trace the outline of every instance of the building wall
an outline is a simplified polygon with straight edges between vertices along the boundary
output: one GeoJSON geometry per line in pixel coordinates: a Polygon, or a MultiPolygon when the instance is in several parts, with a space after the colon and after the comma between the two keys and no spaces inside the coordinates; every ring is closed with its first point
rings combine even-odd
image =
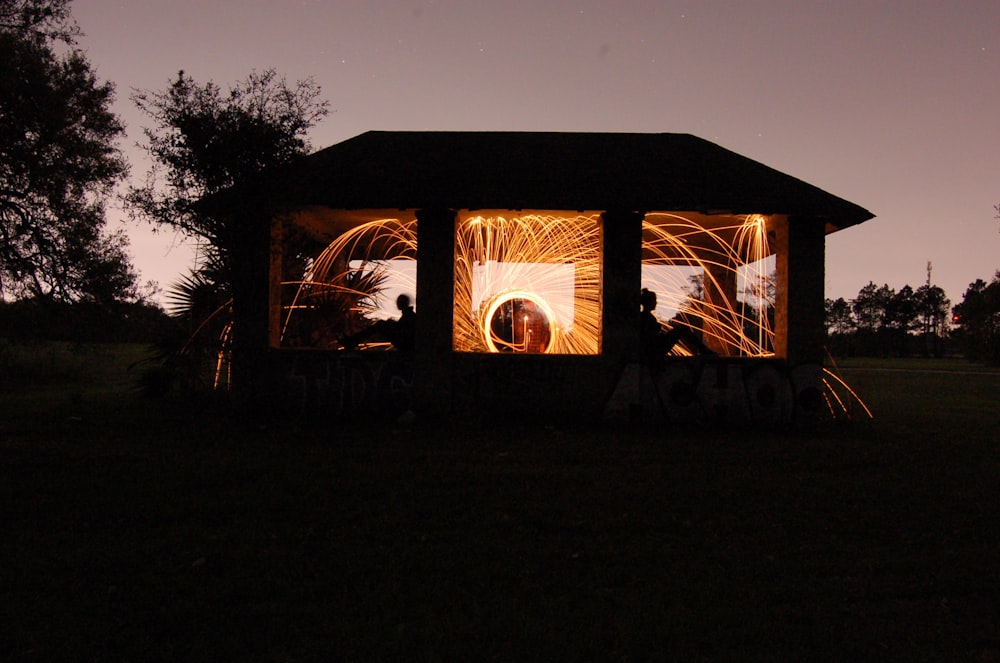
{"type": "MultiPolygon", "coordinates": [[[[451,363],[449,391],[452,395],[443,414],[473,426],[497,426],[535,423],[577,425],[683,424],[688,425],[782,425],[815,420],[823,408],[821,368],[806,365],[790,370],[782,360],[722,358],[670,360],[656,373],[634,361],[612,371],[599,357],[486,354],[460,354],[451,363]]],[[[384,423],[420,415],[418,391],[423,388],[415,379],[414,356],[397,352],[334,352],[281,350],[270,355],[281,378],[276,407],[288,416],[317,421],[377,421],[384,423]]]]}

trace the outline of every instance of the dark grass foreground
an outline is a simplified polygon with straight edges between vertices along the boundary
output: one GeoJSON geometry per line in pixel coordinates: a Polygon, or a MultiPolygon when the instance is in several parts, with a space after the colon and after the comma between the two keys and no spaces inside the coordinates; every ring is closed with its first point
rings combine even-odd
{"type": "MultiPolygon", "coordinates": [[[[86,384],[0,392],[0,659],[7,660],[700,660],[1000,660],[1000,374],[918,373],[910,365],[900,372],[846,367],[842,375],[860,390],[879,417],[872,423],[797,434],[662,430],[655,433],[519,427],[515,416],[490,430],[373,427],[326,431],[245,425],[192,408],[164,407],[123,395],[125,377],[101,390],[86,384]]],[[[119,357],[103,355],[89,377],[117,376],[119,357]]]]}

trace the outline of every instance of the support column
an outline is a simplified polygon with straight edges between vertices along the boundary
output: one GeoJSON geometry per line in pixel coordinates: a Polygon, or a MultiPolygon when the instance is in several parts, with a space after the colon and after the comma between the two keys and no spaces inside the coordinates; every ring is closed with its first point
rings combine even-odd
{"type": "Polygon", "coordinates": [[[272,348],[280,347],[282,326],[284,322],[282,300],[283,259],[285,244],[284,232],[285,224],[285,215],[277,215],[271,220],[270,235],[270,245],[268,303],[268,345],[272,348]]]}
{"type": "Polygon", "coordinates": [[[416,303],[417,317],[413,397],[419,416],[430,416],[447,414],[451,400],[451,358],[453,349],[455,244],[456,212],[449,209],[427,209],[417,211],[417,282],[416,303]]]}
{"type": "Polygon", "coordinates": [[[601,355],[618,365],[640,360],[639,320],[641,281],[642,241],[642,224],[645,214],[633,211],[609,210],[602,215],[602,308],[601,355]]]}
{"type": "Polygon", "coordinates": [[[777,273],[775,319],[775,351],[777,356],[786,358],[789,367],[807,363],[821,365],[823,360],[825,312],[824,308],[825,266],[825,228],[822,220],[808,217],[778,217],[774,229],[777,273]]]}
{"type": "Polygon", "coordinates": [[[280,235],[281,225],[268,210],[248,210],[244,208],[235,213],[228,228],[232,236],[239,233],[239,240],[231,240],[230,264],[232,283],[232,354],[231,358],[233,393],[237,405],[254,416],[264,416],[269,412],[273,387],[268,360],[268,350],[277,339],[277,322],[280,318],[280,302],[275,308],[274,297],[280,286],[273,287],[274,276],[273,271],[277,265],[277,278],[280,285],[280,256],[275,262],[275,251],[280,253],[281,246],[274,247],[275,232],[280,235]]]}

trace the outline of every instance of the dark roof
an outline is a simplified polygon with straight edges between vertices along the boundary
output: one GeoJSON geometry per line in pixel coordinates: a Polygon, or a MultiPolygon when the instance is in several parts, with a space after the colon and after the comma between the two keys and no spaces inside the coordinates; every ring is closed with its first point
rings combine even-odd
{"type": "Polygon", "coordinates": [[[283,193],[295,204],[317,204],[339,209],[414,209],[440,207],[459,209],[509,209],[685,211],[806,215],[820,218],[840,229],[874,217],[860,206],[710,142],[688,134],[529,132],[396,132],[370,131],[307,156],[292,178],[282,180],[283,193]]]}

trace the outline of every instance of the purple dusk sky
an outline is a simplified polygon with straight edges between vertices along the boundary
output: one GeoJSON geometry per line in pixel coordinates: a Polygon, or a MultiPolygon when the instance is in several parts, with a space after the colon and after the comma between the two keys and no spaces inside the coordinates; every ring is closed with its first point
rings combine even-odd
{"type": "MultiPolygon", "coordinates": [[[[972,280],[989,279],[1000,266],[1000,223],[993,208],[1000,200],[1000,5],[996,0],[714,0],[504,0],[74,0],[73,13],[86,36],[80,41],[101,78],[118,86],[116,110],[129,126],[128,153],[138,182],[149,166],[134,145],[148,121],[128,101],[131,88],[162,90],[181,68],[201,83],[211,79],[224,88],[256,70],[272,67],[291,81],[313,76],[334,112],[310,134],[315,150],[370,130],[504,130],[674,132],[694,134],[808,182],[871,210],[876,219],[828,237],[826,296],[851,298],[870,280],[896,288],[925,283],[927,261],[933,261],[933,279],[956,304],[972,280]]],[[[168,286],[189,266],[191,251],[169,234],[129,225],[133,253],[144,277],[168,286]]]]}

